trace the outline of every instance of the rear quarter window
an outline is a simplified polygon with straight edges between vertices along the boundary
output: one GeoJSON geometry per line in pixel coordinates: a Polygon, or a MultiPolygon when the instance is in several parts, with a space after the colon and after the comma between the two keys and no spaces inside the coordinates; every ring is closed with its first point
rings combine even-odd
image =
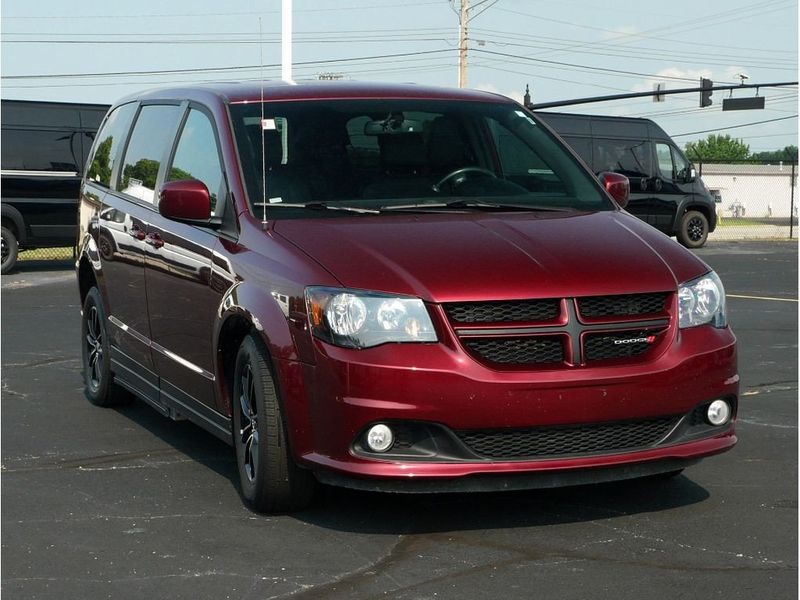
{"type": "Polygon", "coordinates": [[[136,108],[136,104],[130,103],[118,107],[111,112],[101,129],[97,134],[96,141],[87,171],[87,179],[110,188],[112,172],[122,146],[122,142],[127,133],[136,108]]]}

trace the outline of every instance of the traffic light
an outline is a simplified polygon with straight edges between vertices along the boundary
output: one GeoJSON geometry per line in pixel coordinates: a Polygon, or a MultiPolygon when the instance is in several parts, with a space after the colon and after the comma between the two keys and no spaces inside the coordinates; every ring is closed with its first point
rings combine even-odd
{"type": "Polygon", "coordinates": [[[713,103],[711,99],[713,92],[713,83],[711,79],[701,78],[701,88],[700,106],[701,108],[709,106],[713,103]]]}

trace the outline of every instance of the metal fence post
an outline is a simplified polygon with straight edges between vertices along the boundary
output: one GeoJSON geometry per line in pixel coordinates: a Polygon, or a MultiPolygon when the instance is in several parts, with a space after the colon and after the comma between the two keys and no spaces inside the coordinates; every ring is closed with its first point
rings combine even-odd
{"type": "Polygon", "coordinates": [[[795,196],[795,182],[796,164],[797,163],[793,162],[791,171],[790,192],[790,211],[789,218],[790,222],[789,231],[789,238],[792,239],[793,235],[794,210],[795,196]]]}

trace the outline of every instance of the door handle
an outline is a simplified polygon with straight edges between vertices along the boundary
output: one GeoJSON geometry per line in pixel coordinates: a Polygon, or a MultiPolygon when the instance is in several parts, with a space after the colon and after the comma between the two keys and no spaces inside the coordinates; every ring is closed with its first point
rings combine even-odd
{"type": "Polygon", "coordinates": [[[158,233],[149,233],[145,238],[145,243],[152,246],[156,249],[158,249],[164,246],[164,241],[158,233]]]}
{"type": "Polygon", "coordinates": [[[146,236],[145,231],[137,226],[133,226],[128,233],[132,237],[140,241],[144,240],[146,236]]]}

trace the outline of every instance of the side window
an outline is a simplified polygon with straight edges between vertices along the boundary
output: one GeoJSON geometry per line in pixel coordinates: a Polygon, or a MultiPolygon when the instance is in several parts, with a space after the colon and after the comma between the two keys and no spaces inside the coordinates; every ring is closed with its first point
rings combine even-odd
{"type": "Polygon", "coordinates": [[[640,139],[625,140],[621,139],[615,139],[595,138],[594,143],[594,172],[611,171],[631,177],[649,177],[651,172],[650,145],[649,141],[640,139]]]}
{"type": "Polygon", "coordinates": [[[663,143],[657,143],[656,148],[657,158],[660,176],[665,179],[673,180],[674,176],[672,154],[670,146],[663,143]]]}
{"type": "Polygon", "coordinates": [[[2,157],[1,161],[3,169],[24,170],[30,171],[79,172],[80,150],[80,132],[63,130],[27,129],[4,127],[2,131],[2,157]]]}
{"type": "Polygon", "coordinates": [[[215,212],[218,200],[225,197],[226,191],[220,157],[212,124],[208,116],[200,110],[191,109],[180,136],[173,161],[167,177],[167,181],[195,179],[204,183],[208,189],[211,197],[212,212],[215,212]]]}
{"type": "Polygon", "coordinates": [[[672,155],[675,171],[676,179],[680,181],[685,181],[685,179],[689,173],[689,162],[681,152],[676,147],[671,147],[672,155]]]}
{"type": "Polygon", "coordinates": [[[154,202],[156,182],[161,162],[173,139],[176,123],[180,115],[180,107],[176,105],[147,105],[142,107],[133,129],[124,158],[118,189],[122,192],[150,203],[154,202]]]}
{"type": "Polygon", "coordinates": [[[90,159],[87,175],[87,179],[101,184],[107,187],[111,187],[111,174],[123,140],[128,130],[136,108],[136,104],[132,103],[120,106],[110,113],[104,125],[97,135],[97,140],[93,148],[93,154],[90,159]]]}

